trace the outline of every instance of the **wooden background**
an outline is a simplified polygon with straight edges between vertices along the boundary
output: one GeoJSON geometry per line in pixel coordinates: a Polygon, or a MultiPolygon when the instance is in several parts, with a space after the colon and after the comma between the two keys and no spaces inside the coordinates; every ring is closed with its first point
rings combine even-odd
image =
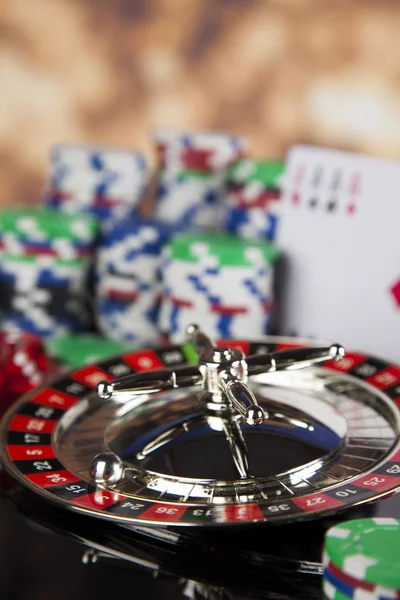
{"type": "Polygon", "coordinates": [[[59,141],[89,141],[142,149],[151,153],[150,131],[158,125],[193,130],[198,128],[221,129],[248,135],[252,141],[253,154],[273,157],[282,156],[290,145],[300,141],[352,149],[385,156],[400,157],[400,2],[395,0],[8,0],[2,0],[0,14],[0,204],[38,202],[45,175],[49,147],[59,141]]]}

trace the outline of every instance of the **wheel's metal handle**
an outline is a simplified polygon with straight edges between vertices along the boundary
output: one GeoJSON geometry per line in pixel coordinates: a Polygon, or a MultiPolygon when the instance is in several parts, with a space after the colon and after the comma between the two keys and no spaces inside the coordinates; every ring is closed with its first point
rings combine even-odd
{"type": "Polygon", "coordinates": [[[318,347],[296,348],[279,351],[273,353],[253,355],[246,357],[246,361],[249,375],[256,375],[264,373],[285,370],[289,370],[300,369],[331,360],[338,361],[342,359],[345,355],[345,348],[337,343],[327,347],[318,347]]]}
{"type": "Polygon", "coordinates": [[[212,396],[215,403],[221,403],[221,397],[225,398],[233,409],[245,418],[247,423],[251,425],[261,424],[266,416],[253,393],[247,385],[248,376],[285,370],[299,369],[330,360],[338,361],[345,356],[345,349],[337,343],[327,347],[318,347],[296,348],[270,353],[245,356],[239,349],[227,347],[217,347],[200,329],[197,325],[193,324],[187,328],[187,337],[194,345],[199,358],[198,366],[188,366],[129,375],[112,382],[103,381],[98,384],[97,391],[100,398],[106,400],[118,395],[146,395],[172,389],[202,385],[205,392],[212,396]]]}
{"type": "Polygon", "coordinates": [[[251,390],[244,382],[232,377],[228,377],[226,378],[221,378],[221,382],[220,384],[228,399],[236,411],[240,413],[244,418],[247,424],[252,425],[257,425],[262,424],[266,417],[264,410],[259,405],[256,398],[251,390]]]}
{"type": "Polygon", "coordinates": [[[207,335],[203,333],[198,325],[194,324],[190,324],[186,329],[186,336],[189,341],[194,345],[196,353],[198,354],[200,360],[209,359],[211,360],[214,353],[216,349],[216,345],[207,335]]]}
{"type": "MultiPolygon", "coordinates": [[[[340,360],[345,354],[344,347],[335,344],[329,347],[301,348],[290,349],[264,355],[251,355],[246,358],[248,376],[269,372],[274,372],[282,370],[287,370],[300,369],[331,360],[340,360]]],[[[220,385],[234,409],[242,415],[247,423],[251,425],[256,425],[261,424],[265,420],[266,416],[249,387],[241,380],[231,376],[223,375],[221,372],[220,385]]]]}
{"type": "Polygon", "coordinates": [[[217,347],[200,329],[197,325],[191,324],[186,331],[187,339],[193,343],[199,356],[199,366],[204,375],[204,384],[205,390],[216,396],[222,391],[233,409],[241,415],[249,425],[257,425],[262,423],[266,417],[264,410],[260,407],[255,396],[247,385],[247,367],[244,355],[240,350],[227,347],[217,347]]]}
{"type": "Polygon", "coordinates": [[[196,365],[180,367],[174,370],[170,369],[150,371],[143,373],[128,375],[111,382],[107,381],[102,381],[98,384],[97,389],[98,396],[102,399],[107,400],[117,393],[125,393],[131,395],[140,395],[151,394],[176,388],[188,387],[202,384],[203,377],[198,367],[196,365]]]}

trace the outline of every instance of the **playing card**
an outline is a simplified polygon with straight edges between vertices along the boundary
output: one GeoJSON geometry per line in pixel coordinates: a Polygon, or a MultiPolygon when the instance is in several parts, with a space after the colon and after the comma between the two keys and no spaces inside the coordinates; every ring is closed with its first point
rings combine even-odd
{"type": "Polygon", "coordinates": [[[288,153],[276,243],[285,256],[285,276],[279,300],[281,317],[279,327],[281,333],[315,337],[339,342],[349,347],[400,361],[400,162],[381,159],[315,147],[296,146],[288,153]]]}

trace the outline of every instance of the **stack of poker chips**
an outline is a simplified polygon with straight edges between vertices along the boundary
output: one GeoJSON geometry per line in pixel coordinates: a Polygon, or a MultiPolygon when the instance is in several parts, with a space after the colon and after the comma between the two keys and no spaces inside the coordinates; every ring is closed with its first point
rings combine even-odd
{"type": "Polygon", "coordinates": [[[8,406],[18,398],[25,393],[41,384],[48,375],[55,370],[53,365],[46,354],[45,348],[40,339],[25,333],[8,331],[0,333],[0,417],[8,406]]]}
{"type": "Polygon", "coordinates": [[[56,334],[86,330],[90,326],[91,316],[87,302],[87,279],[93,255],[98,226],[96,220],[87,215],[64,215],[62,219],[54,210],[42,208],[34,209],[24,209],[4,210],[0,212],[0,323],[3,329],[18,330],[44,337],[56,334]]]}
{"type": "Polygon", "coordinates": [[[400,520],[392,518],[369,518],[344,522],[329,529],[325,536],[323,589],[325,597],[330,600],[387,600],[400,598],[400,520]]]}
{"type": "Polygon", "coordinates": [[[103,222],[124,217],[136,210],[144,192],[148,177],[148,170],[146,162],[142,154],[129,150],[61,144],[52,149],[50,157],[50,174],[48,188],[44,198],[46,205],[68,214],[77,213],[88,213],[93,215],[103,222]]]}
{"type": "Polygon", "coordinates": [[[246,152],[247,144],[246,139],[221,133],[196,133],[186,134],[162,130],[155,133],[154,137],[159,165],[157,177],[155,204],[155,214],[159,219],[188,228],[196,226],[211,229],[218,229],[221,218],[221,204],[225,187],[226,169],[246,152]]]}
{"type": "Polygon", "coordinates": [[[163,295],[160,319],[160,330],[172,342],[184,339],[186,326],[193,322],[201,323],[202,328],[213,338],[249,338],[264,335],[267,331],[273,304],[273,264],[278,256],[278,251],[264,241],[252,242],[224,234],[210,233],[185,233],[176,236],[165,250],[163,269],[163,295]]]}
{"type": "Polygon", "coordinates": [[[152,219],[141,219],[134,217],[117,222],[103,232],[99,245],[96,268],[95,300],[98,328],[102,334],[112,339],[132,344],[153,344],[159,340],[158,317],[160,298],[160,269],[162,249],[176,231],[175,226],[152,219]]]}
{"type": "Polygon", "coordinates": [[[279,215],[280,190],[285,164],[281,161],[268,161],[245,158],[238,161],[229,169],[227,177],[227,186],[223,212],[223,228],[230,233],[249,239],[266,239],[270,241],[275,239],[279,215]]]}

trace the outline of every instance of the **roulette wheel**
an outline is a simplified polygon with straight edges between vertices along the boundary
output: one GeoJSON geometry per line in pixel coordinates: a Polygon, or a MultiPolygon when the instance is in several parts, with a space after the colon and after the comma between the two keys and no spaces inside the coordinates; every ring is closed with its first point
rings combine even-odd
{"type": "Polygon", "coordinates": [[[1,432],[2,464],[19,486],[9,496],[22,512],[47,528],[68,534],[91,548],[85,559],[92,562],[104,557],[158,571],[179,580],[187,597],[320,598],[321,546],[326,528],[334,522],[387,509],[392,517],[400,506],[391,498],[400,488],[400,368],[373,357],[345,351],[339,344],[324,346],[313,341],[273,337],[255,341],[228,340],[214,344],[196,325],[189,326],[187,343],[132,352],[72,371],[23,396],[4,416],[1,432]]]}

